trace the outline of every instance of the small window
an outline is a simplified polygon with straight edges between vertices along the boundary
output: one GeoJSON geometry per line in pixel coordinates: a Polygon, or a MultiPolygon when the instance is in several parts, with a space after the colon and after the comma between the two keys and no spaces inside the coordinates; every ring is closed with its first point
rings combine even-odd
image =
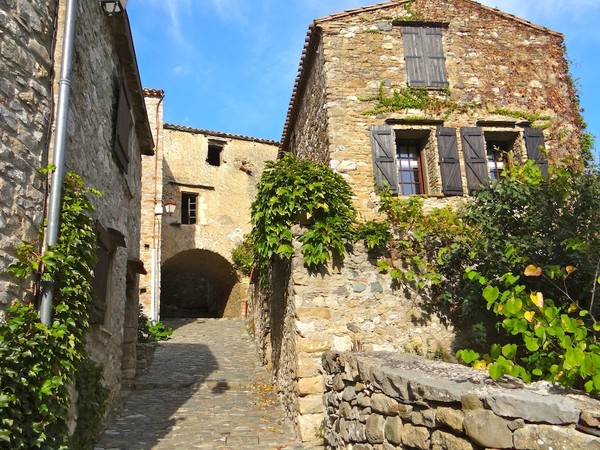
{"type": "Polygon", "coordinates": [[[197,224],[198,194],[194,193],[182,193],[182,215],[181,224],[197,224]]]}
{"type": "Polygon", "coordinates": [[[509,143],[505,141],[486,141],[486,146],[488,166],[490,177],[491,179],[496,180],[500,179],[501,174],[504,169],[506,155],[509,150],[509,143]]]}
{"type": "Polygon", "coordinates": [[[221,166],[221,153],[223,149],[223,145],[213,144],[209,143],[208,148],[208,152],[206,161],[207,161],[209,165],[216,166],[221,166]]]}
{"type": "Polygon", "coordinates": [[[402,29],[404,48],[404,54],[406,63],[408,83],[410,86],[442,88],[447,87],[448,83],[442,43],[442,28],[433,26],[404,26],[402,29]]]}
{"type": "Polygon", "coordinates": [[[108,299],[107,297],[109,278],[112,267],[112,261],[114,253],[112,252],[99,236],[98,245],[96,252],[97,260],[94,270],[94,278],[92,283],[94,291],[96,295],[96,301],[90,318],[91,322],[95,324],[104,325],[106,315],[108,299]]]}
{"type": "Polygon", "coordinates": [[[396,145],[397,149],[398,178],[399,186],[399,190],[402,195],[424,194],[420,143],[415,141],[397,141],[396,145]]]}

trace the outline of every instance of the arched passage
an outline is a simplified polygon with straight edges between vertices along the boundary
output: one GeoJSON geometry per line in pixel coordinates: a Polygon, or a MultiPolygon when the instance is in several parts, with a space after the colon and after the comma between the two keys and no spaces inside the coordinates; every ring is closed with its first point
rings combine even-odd
{"type": "Polygon", "coordinates": [[[207,250],[194,249],[180,252],[162,264],[160,314],[162,318],[240,316],[240,310],[238,290],[234,288],[238,281],[236,273],[230,262],[217,253],[207,250]]]}

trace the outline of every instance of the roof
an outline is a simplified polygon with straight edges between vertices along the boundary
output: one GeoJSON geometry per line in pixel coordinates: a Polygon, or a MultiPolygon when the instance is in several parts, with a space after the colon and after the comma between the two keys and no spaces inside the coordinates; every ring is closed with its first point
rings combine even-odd
{"type": "Polygon", "coordinates": [[[143,88],[143,93],[144,97],[153,98],[163,98],[164,96],[164,90],[160,89],[143,88]]]}
{"type": "Polygon", "coordinates": [[[216,131],[189,127],[185,126],[164,123],[163,128],[168,129],[178,131],[190,133],[207,135],[211,136],[218,137],[241,140],[277,146],[281,143],[278,141],[270,140],[266,139],[248,136],[216,131]]]}
{"type": "MultiPolygon", "coordinates": [[[[312,56],[319,39],[320,31],[319,25],[323,23],[343,18],[349,17],[356,14],[367,12],[374,11],[412,2],[413,0],[393,0],[386,2],[348,10],[315,19],[309,26],[298,70],[289,104],[287,116],[284,124],[281,141],[281,150],[285,147],[289,140],[288,131],[291,123],[295,120],[296,110],[296,99],[300,97],[306,87],[306,83],[312,62],[312,56]]],[[[489,11],[500,16],[513,20],[542,32],[548,33],[563,38],[562,34],[500,10],[482,4],[474,0],[459,0],[489,11]]]]}

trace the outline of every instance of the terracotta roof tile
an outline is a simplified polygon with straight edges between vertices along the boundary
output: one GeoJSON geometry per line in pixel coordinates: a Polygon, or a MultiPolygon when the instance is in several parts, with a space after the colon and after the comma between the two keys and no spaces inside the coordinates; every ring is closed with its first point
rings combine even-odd
{"type": "Polygon", "coordinates": [[[160,98],[164,97],[164,90],[160,89],[155,89],[145,88],[144,87],[143,92],[144,97],[156,98],[160,98]]]}
{"type": "Polygon", "coordinates": [[[172,130],[205,135],[219,137],[242,140],[278,146],[280,143],[277,141],[254,137],[211,130],[190,127],[179,125],[170,124],[164,123],[163,128],[172,130]]]}

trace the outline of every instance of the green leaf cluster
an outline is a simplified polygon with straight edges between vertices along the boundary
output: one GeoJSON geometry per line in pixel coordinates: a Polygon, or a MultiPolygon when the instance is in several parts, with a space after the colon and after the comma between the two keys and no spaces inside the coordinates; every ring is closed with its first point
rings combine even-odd
{"type": "MultiPolygon", "coordinates": [[[[487,308],[502,318],[501,325],[508,335],[515,337],[516,342],[492,345],[489,352],[482,357],[471,349],[460,350],[456,355],[465,363],[481,369],[487,369],[491,377],[496,379],[505,374],[521,378],[525,381],[544,380],[585,389],[589,393],[596,394],[600,392],[600,346],[597,342],[597,336],[600,326],[586,310],[573,303],[569,305],[556,304],[553,300],[545,298],[542,292],[531,292],[520,282],[520,276],[516,276],[509,272],[503,275],[497,283],[492,283],[485,277],[474,271],[467,271],[467,277],[481,285],[485,285],[483,296],[487,303],[487,308]]],[[[546,276],[553,280],[559,273],[563,280],[569,277],[575,270],[571,265],[563,269],[548,268],[546,276]]],[[[535,277],[542,275],[541,268],[531,265],[524,272],[526,276],[535,277]]]]}
{"type": "MultiPolygon", "coordinates": [[[[52,325],[48,326],[40,323],[38,314],[31,305],[15,302],[6,312],[5,320],[0,323],[0,422],[0,448],[21,449],[49,448],[60,449],[69,447],[67,424],[70,401],[67,385],[82,379],[81,370],[90,375],[86,361],[85,335],[89,327],[89,317],[94,304],[92,285],[94,266],[96,262],[96,238],[90,213],[94,209],[88,198],[89,194],[100,195],[97,191],[85,187],[80,177],[70,171],[65,177],[63,188],[63,201],[58,242],[44,253],[38,251],[39,243],[25,243],[18,249],[18,261],[9,267],[9,271],[18,277],[43,281],[52,280],[55,284],[52,325]]],[[[105,391],[101,383],[101,372],[99,368],[84,384],[76,383],[80,390],[78,402],[80,426],[86,427],[90,423],[100,424],[104,413],[105,391]]],[[[76,433],[77,449],[85,440],[90,446],[94,437],[89,430],[79,429],[76,433]]],[[[40,289],[34,288],[34,294],[38,294],[40,289]]]]}
{"type": "Polygon", "coordinates": [[[143,313],[140,306],[140,311],[138,317],[137,340],[141,343],[148,343],[169,340],[173,332],[172,328],[168,327],[163,323],[159,321],[151,320],[143,313]]]}
{"type": "Polygon", "coordinates": [[[238,246],[234,248],[231,255],[235,268],[240,271],[243,275],[249,276],[252,270],[254,263],[254,243],[250,235],[245,235],[243,240],[238,246]]]}
{"type": "Polygon", "coordinates": [[[251,237],[254,243],[254,257],[259,267],[264,268],[272,258],[290,259],[294,251],[292,240],[292,226],[296,223],[301,223],[304,227],[304,231],[299,238],[305,266],[315,268],[327,262],[333,254],[343,255],[345,251],[345,243],[352,239],[356,212],[352,204],[352,196],[350,188],[344,179],[324,164],[307,160],[297,160],[291,154],[287,154],[278,161],[268,163],[259,184],[257,196],[251,207],[251,219],[253,227],[251,237]]]}
{"type": "MultiPolygon", "coordinates": [[[[414,196],[406,198],[394,196],[388,186],[379,192],[380,196],[379,211],[385,215],[392,238],[388,240],[389,258],[382,258],[377,262],[380,272],[389,272],[392,278],[403,287],[418,293],[422,296],[431,297],[424,288],[440,285],[444,279],[440,268],[445,262],[445,255],[451,247],[461,245],[461,238],[468,234],[466,227],[454,210],[450,207],[440,208],[434,208],[429,211],[424,211],[424,201],[422,197],[414,196]]],[[[369,239],[374,240],[373,236],[384,236],[381,232],[372,234],[369,239]]]]}

